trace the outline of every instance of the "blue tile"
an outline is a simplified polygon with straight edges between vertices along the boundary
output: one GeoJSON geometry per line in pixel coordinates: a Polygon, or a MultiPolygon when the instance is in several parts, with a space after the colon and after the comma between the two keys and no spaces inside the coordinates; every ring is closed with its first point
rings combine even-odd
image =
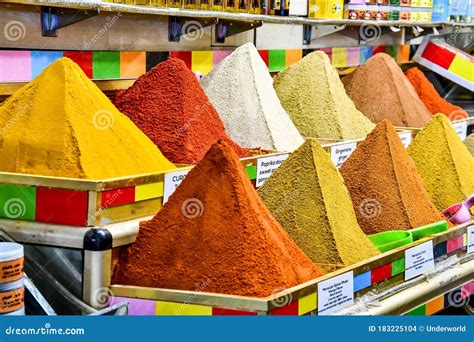
{"type": "Polygon", "coordinates": [[[372,47],[368,46],[363,46],[361,47],[360,48],[360,64],[362,64],[366,62],[372,55],[373,51],[372,47]]]}
{"type": "Polygon", "coordinates": [[[445,241],[434,246],[434,251],[433,249],[434,254],[434,258],[435,260],[438,258],[447,254],[447,242],[445,241]]]}
{"type": "Polygon", "coordinates": [[[369,271],[358,275],[354,277],[354,292],[356,292],[368,287],[371,285],[371,271],[369,271]]]}
{"type": "Polygon", "coordinates": [[[31,64],[32,62],[32,77],[34,78],[38,76],[45,68],[55,61],[63,56],[63,51],[32,51],[31,57],[32,57],[31,64]]]}

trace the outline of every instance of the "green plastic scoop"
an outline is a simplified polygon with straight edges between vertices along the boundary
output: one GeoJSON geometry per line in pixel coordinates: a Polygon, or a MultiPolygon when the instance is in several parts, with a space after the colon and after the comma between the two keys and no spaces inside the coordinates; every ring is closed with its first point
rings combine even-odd
{"type": "Polygon", "coordinates": [[[413,242],[413,237],[410,231],[385,231],[377,234],[369,235],[368,237],[373,244],[383,253],[396,248],[409,244],[413,242]]]}

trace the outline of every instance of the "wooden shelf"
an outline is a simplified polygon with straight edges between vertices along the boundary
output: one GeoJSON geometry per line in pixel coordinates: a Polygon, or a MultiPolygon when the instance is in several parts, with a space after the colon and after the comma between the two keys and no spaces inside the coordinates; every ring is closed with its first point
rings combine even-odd
{"type": "Polygon", "coordinates": [[[172,8],[161,8],[157,7],[122,4],[99,1],[92,1],[82,2],[66,0],[48,1],[20,0],[9,0],[0,2],[39,6],[45,6],[80,9],[97,9],[101,11],[142,14],[162,16],[191,17],[189,18],[204,19],[209,18],[247,22],[251,22],[260,21],[264,23],[268,23],[290,25],[334,25],[338,26],[345,25],[349,26],[374,25],[386,27],[394,26],[413,27],[434,27],[445,26],[468,27],[474,27],[474,23],[436,22],[427,22],[391,21],[358,20],[342,19],[314,19],[302,17],[296,17],[265,15],[212,11],[193,10],[172,8]]]}

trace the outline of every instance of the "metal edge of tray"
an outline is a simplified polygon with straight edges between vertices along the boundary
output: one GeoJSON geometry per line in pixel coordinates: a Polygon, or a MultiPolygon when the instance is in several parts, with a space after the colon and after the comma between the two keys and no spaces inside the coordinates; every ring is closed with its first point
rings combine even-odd
{"type": "Polygon", "coordinates": [[[445,21],[435,22],[414,22],[398,20],[375,21],[371,20],[333,19],[315,19],[302,17],[274,16],[270,15],[239,13],[220,11],[198,10],[190,10],[175,8],[165,8],[135,5],[121,4],[99,1],[69,1],[65,0],[47,1],[21,0],[2,0],[3,3],[13,3],[26,5],[59,7],[81,9],[97,9],[101,11],[107,11],[164,16],[192,17],[193,18],[215,18],[223,20],[233,20],[246,22],[251,21],[251,22],[260,21],[266,23],[293,25],[340,25],[359,26],[368,24],[388,27],[392,26],[419,27],[456,26],[467,27],[474,26],[474,23],[458,23],[445,21]]]}
{"type": "Polygon", "coordinates": [[[468,283],[473,280],[474,268],[474,260],[470,260],[462,263],[455,269],[441,273],[431,278],[385,298],[380,301],[379,305],[375,305],[367,308],[367,310],[356,314],[359,315],[403,315],[437,297],[454,290],[468,283]]]}
{"type": "Polygon", "coordinates": [[[84,238],[92,229],[105,229],[110,233],[112,240],[112,247],[116,247],[132,243],[134,242],[139,230],[139,222],[150,219],[151,217],[138,219],[101,226],[93,227],[81,227],[34,222],[0,219],[0,229],[2,229],[16,241],[20,243],[41,245],[67,248],[84,249],[84,238]]]}
{"type": "MultiPolygon", "coordinates": [[[[365,140],[365,138],[354,139],[346,140],[338,139],[322,138],[318,138],[317,140],[322,147],[325,148],[330,148],[336,146],[338,146],[355,142],[357,145],[361,142],[365,140]]],[[[397,133],[406,133],[410,132],[411,134],[411,130],[403,127],[395,127],[397,133]]]]}
{"type": "Polygon", "coordinates": [[[238,308],[242,310],[259,311],[268,311],[268,301],[265,299],[221,294],[190,291],[174,290],[155,288],[121,285],[111,285],[111,294],[114,296],[147,299],[161,301],[173,302],[185,304],[193,304],[231,308],[238,308]]]}
{"type": "MultiPolygon", "coordinates": [[[[135,82],[136,78],[129,79],[123,78],[125,79],[91,79],[98,88],[104,92],[109,92],[128,88],[135,82]]],[[[11,95],[16,91],[31,82],[0,82],[0,97],[7,97],[11,95]]]]}
{"type": "MultiPolygon", "coordinates": [[[[0,172],[0,183],[31,186],[40,186],[44,187],[68,189],[80,191],[103,191],[125,187],[164,181],[164,175],[173,172],[188,170],[192,169],[195,165],[182,165],[174,169],[170,169],[158,172],[98,180],[77,179],[73,178],[45,176],[30,174],[26,174],[6,172],[0,172]]],[[[248,165],[256,161],[261,158],[277,156],[290,153],[288,152],[277,152],[273,151],[268,154],[256,155],[240,159],[242,165],[248,165]]]]}
{"type": "Polygon", "coordinates": [[[433,241],[433,244],[446,241],[453,237],[463,234],[467,231],[467,227],[474,224],[474,221],[455,227],[447,231],[423,238],[412,243],[399,248],[379,255],[358,263],[330,273],[318,278],[282,291],[262,299],[249,297],[200,292],[134,286],[122,285],[111,285],[111,290],[114,296],[146,299],[175,302],[185,304],[205,305],[256,311],[264,311],[268,312],[277,307],[281,302],[289,297],[294,301],[309,294],[317,292],[317,287],[318,283],[349,272],[353,271],[355,275],[360,274],[398,259],[408,249],[428,241],[433,241]]]}
{"type": "MultiPolygon", "coordinates": [[[[395,126],[396,130],[399,131],[403,131],[401,130],[407,131],[411,131],[413,135],[413,137],[425,127],[411,127],[395,126]]],[[[450,120],[451,124],[456,123],[467,121],[468,125],[474,124],[474,117],[470,117],[462,119],[451,121],[450,120]]]]}

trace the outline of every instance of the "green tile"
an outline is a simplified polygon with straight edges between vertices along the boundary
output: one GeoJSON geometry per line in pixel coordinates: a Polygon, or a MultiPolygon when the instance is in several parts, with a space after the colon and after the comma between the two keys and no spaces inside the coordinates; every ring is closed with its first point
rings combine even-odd
{"type": "Polygon", "coordinates": [[[396,46],[390,45],[385,47],[386,53],[396,60],[397,60],[398,52],[398,47],[396,46]]]}
{"type": "Polygon", "coordinates": [[[249,166],[245,168],[245,170],[250,180],[252,180],[256,179],[257,170],[257,166],[249,166]]]}
{"type": "Polygon", "coordinates": [[[93,79],[103,79],[120,78],[120,52],[110,51],[105,51],[101,52],[92,52],[93,62],[93,79]]]}
{"type": "Polygon", "coordinates": [[[426,314],[426,305],[422,305],[422,306],[416,308],[406,314],[408,316],[425,316],[426,314]]]}
{"type": "Polygon", "coordinates": [[[277,71],[281,71],[285,69],[286,67],[286,50],[270,50],[269,53],[269,71],[273,72],[277,71]]]}
{"type": "Polygon", "coordinates": [[[35,221],[36,193],[36,187],[23,186],[8,184],[0,184],[0,217],[12,219],[30,220],[35,221]]]}
{"type": "Polygon", "coordinates": [[[405,270],[405,258],[402,258],[392,262],[392,277],[399,274],[403,273],[405,270]]]}

